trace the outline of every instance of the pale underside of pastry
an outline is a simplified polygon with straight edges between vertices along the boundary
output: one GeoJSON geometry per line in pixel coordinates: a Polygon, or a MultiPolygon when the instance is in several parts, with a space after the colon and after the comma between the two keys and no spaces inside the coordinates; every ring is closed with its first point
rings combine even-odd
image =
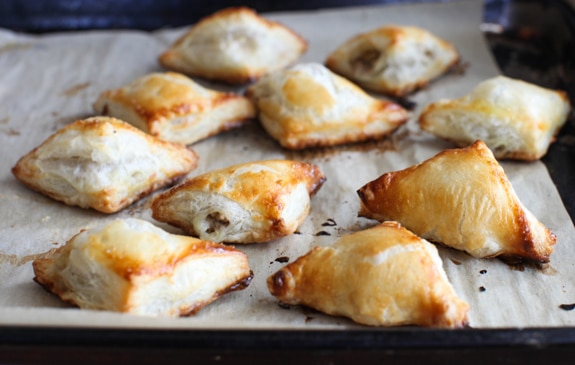
{"type": "Polygon", "coordinates": [[[152,217],[157,220],[171,224],[194,236],[217,242],[240,243],[266,242],[293,233],[308,215],[310,210],[311,198],[325,181],[325,176],[317,166],[309,163],[286,160],[268,160],[240,164],[209,172],[192,178],[156,197],[152,203],[152,217]]]}
{"type": "Polygon", "coordinates": [[[84,309],[113,311],[146,316],[177,316],[193,314],[227,292],[243,289],[249,285],[252,275],[248,265],[247,255],[231,247],[190,237],[170,234],[146,221],[135,219],[114,221],[104,226],[82,231],[73,237],[64,245],[46,257],[37,259],[33,263],[35,281],[63,300],[84,309]]]}
{"type": "Polygon", "coordinates": [[[500,257],[511,262],[544,263],[548,262],[557,238],[526,208],[522,205],[503,169],[483,142],[477,141],[466,148],[446,150],[421,163],[399,171],[388,172],[357,190],[361,201],[360,216],[380,221],[395,220],[416,234],[428,240],[466,252],[478,258],[500,257]]]}
{"type": "Polygon", "coordinates": [[[543,88],[527,82],[502,76],[498,76],[479,83],[468,95],[455,99],[444,99],[429,104],[420,115],[419,124],[422,129],[439,137],[453,142],[460,147],[465,146],[478,139],[484,141],[498,159],[536,160],[544,156],[559,130],[565,124],[571,106],[565,92],[543,88]]]}
{"type": "Polygon", "coordinates": [[[65,204],[94,209],[104,213],[115,213],[144,196],[160,188],[171,184],[196,168],[198,158],[194,151],[182,145],[168,142],[153,137],[118,119],[106,117],[93,117],[72,123],[59,130],[40,145],[21,158],[12,169],[14,176],[28,187],[65,204]]]}
{"type": "Polygon", "coordinates": [[[222,92],[205,88],[183,74],[172,72],[152,73],[141,77],[122,87],[102,92],[93,105],[94,109],[98,114],[111,116],[125,121],[148,133],[164,140],[189,145],[217,134],[243,125],[255,116],[255,109],[250,100],[243,96],[228,92],[222,92]]]}
{"type": "Polygon", "coordinates": [[[246,95],[252,99],[256,107],[259,119],[265,130],[286,149],[298,149],[331,146],[349,143],[381,139],[390,134],[406,122],[409,116],[407,111],[397,104],[390,101],[373,98],[356,85],[344,78],[333,73],[324,66],[317,63],[304,63],[265,76],[247,89],[246,95]]]}
{"type": "Polygon", "coordinates": [[[330,247],[315,247],[306,254],[269,277],[267,282],[270,292],[282,302],[293,305],[305,305],[330,315],[347,317],[358,323],[373,326],[389,326],[412,325],[453,328],[466,325],[469,305],[457,296],[442,266],[442,261],[435,246],[415,235],[395,222],[385,222],[375,227],[343,236],[330,247]]]}
{"type": "Polygon", "coordinates": [[[240,84],[255,80],[265,74],[292,64],[307,50],[307,42],[297,33],[285,25],[264,18],[251,9],[244,7],[234,7],[224,9],[204,18],[194,25],[163,53],[159,56],[159,61],[164,67],[190,75],[231,84],[240,84]]]}
{"type": "Polygon", "coordinates": [[[433,80],[444,74],[452,67],[459,62],[460,57],[458,52],[452,44],[421,28],[410,26],[388,25],[356,36],[346,41],[330,54],[325,62],[326,66],[335,72],[348,78],[359,85],[372,91],[379,92],[397,97],[403,97],[428,84],[433,80]]]}

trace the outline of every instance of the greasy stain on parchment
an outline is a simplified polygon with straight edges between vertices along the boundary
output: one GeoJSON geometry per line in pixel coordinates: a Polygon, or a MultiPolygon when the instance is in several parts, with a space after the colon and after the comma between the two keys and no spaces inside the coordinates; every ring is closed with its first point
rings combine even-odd
{"type": "Polygon", "coordinates": [[[40,258],[43,258],[52,254],[56,249],[54,248],[44,253],[28,255],[21,256],[14,254],[8,254],[0,253],[0,265],[5,264],[9,264],[13,266],[21,266],[40,258]]]}
{"type": "Polygon", "coordinates": [[[73,96],[82,90],[90,86],[90,82],[85,82],[76,85],[66,90],[62,93],[62,95],[67,96],[73,96]]]}

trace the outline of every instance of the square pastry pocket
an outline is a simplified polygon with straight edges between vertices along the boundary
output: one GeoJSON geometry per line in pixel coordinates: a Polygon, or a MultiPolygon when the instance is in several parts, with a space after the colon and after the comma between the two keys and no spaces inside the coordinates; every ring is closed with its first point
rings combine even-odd
{"type": "Polygon", "coordinates": [[[207,305],[228,292],[243,289],[248,286],[253,275],[248,265],[247,255],[235,248],[190,237],[171,234],[146,221],[133,219],[116,220],[103,226],[83,230],[54,252],[33,262],[35,281],[63,300],[84,309],[113,311],[138,315],[175,317],[194,314],[207,305]]]}
{"type": "Polygon", "coordinates": [[[406,110],[394,102],[373,98],[356,85],[346,79],[335,74],[319,63],[305,63],[267,75],[247,89],[246,95],[252,99],[256,107],[259,120],[265,129],[282,147],[295,150],[313,147],[324,147],[356,142],[381,139],[390,134],[406,122],[409,116],[406,110]]]}
{"type": "Polygon", "coordinates": [[[184,73],[188,75],[231,84],[242,84],[253,81],[270,72],[283,68],[296,62],[299,57],[307,50],[307,42],[297,33],[283,24],[269,20],[261,16],[255,10],[245,7],[231,7],[219,11],[200,20],[170,46],[171,47],[159,56],[159,62],[168,69],[184,73]]]}
{"type": "Polygon", "coordinates": [[[411,26],[387,25],[358,35],[346,41],[328,56],[325,63],[328,68],[367,89],[396,97],[403,97],[427,85],[433,80],[444,74],[452,67],[458,63],[460,58],[458,51],[451,43],[422,28],[411,26]]]}
{"type": "Polygon", "coordinates": [[[419,124],[422,129],[462,147],[480,139],[491,149],[495,157],[499,159],[535,160],[544,156],[559,130],[565,123],[571,108],[569,100],[565,92],[557,90],[548,89],[523,81],[501,76],[482,81],[467,95],[457,99],[442,99],[427,105],[419,117],[419,124]]]}
{"type": "Polygon", "coordinates": [[[160,188],[171,184],[196,168],[198,158],[195,152],[183,145],[167,142],[149,135],[118,119],[106,117],[93,117],[72,123],[59,130],[40,145],[21,158],[12,169],[13,175],[24,184],[30,188],[65,204],[94,209],[104,213],[115,213],[141,198],[160,188]]]}
{"type": "Polygon", "coordinates": [[[244,125],[247,121],[255,117],[255,110],[250,100],[243,96],[228,92],[222,92],[206,88],[184,75],[172,72],[154,73],[143,76],[122,87],[102,92],[92,107],[98,114],[107,115],[121,119],[148,133],[164,140],[188,145],[225,131],[244,125]]]}

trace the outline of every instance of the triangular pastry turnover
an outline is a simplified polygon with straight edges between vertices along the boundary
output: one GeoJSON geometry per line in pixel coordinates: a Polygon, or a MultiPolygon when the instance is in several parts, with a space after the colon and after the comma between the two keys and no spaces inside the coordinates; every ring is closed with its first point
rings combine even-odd
{"type": "Polygon", "coordinates": [[[330,247],[317,247],[267,278],[269,291],[283,303],[294,305],[301,304],[331,315],[347,317],[360,324],[382,326],[414,325],[436,327],[463,327],[467,322],[468,304],[457,296],[444,271],[441,259],[435,246],[415,235],[395,222],[385,222],[375,227],[343,236],[330,247]]]}
{"type": "Polygon", "coordinates": [[[446,150],[423,162],[403,170],[386,173],[357,190],[361,201],[360,216],[381,220],[396,220],[419,236],[468,253],[479,258],[500,256],[508,260],[541,263],[548,263],[556,238],[519,200],[503,169],[487,146],[480,140],[465,148],[446,150]]]}

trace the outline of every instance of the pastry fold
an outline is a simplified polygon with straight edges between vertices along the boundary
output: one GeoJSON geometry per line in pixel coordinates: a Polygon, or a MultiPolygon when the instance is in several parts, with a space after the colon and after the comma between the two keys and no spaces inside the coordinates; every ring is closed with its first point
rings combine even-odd
{"type": "Polygon", "coordinates": [[[141,198],[160,188],[171,184],[196,168],[198,158],[195,152],[182,145],[164,141],[149,135],[118,119],[106,117],[93,117],[72,123],[59,130],[40,145],[21,158],[12,169],[13,175],[24,184],[30,188],[65,204],[94,209],[104,213],[115,213],[141,198]]]}
{"type": "Polygon", "coordinates": [[[480,140],[465,148],[446,150],[421,163],[399,171],[388,172],[362,186],[358,191],[361,203],[359,215],[380,221],[395,220],[416,234],[428,240],[464,251],[477,258],[494,257],[498,256],[512,262],[522,261],[536,263],[548,263],[557,239],[519,200],[503,169],[487,146],[480,140]]]}
{"type": "Polygon", "coordinates": [[[62,299],[84,309],[113,311],[146,316],[167,316],[172,317],[193,314],[227,292],[243,289],[248,286],[252,277],[246,254],[231,247],[190,237],[170,234],[146,221],[133,219],[115,220],[105,226],[84,230],[73,237],[64,245],[46,257],[33,261],[35,281],[62,299]]]}
{"type": "Polygon", "coordinates": [[[330,247],[317,247],[267,278],[269,291],[282,302],[293,305],[305,305],[330,315],[347,317],[358,323],[373,326],[389,326],[412,325],[452,328],[466,326],[469,305],[457,296],[444,271],[440,257],[435,246],[411,233],[396,222],[385,222],[375,227],[343,236],[330,247]]]}
{"type": "Polygon", "coordinates": [[[266,242],[293,233],[310,213],[311,197],[324,183],[325,177],[318,166],[309,163],[286,160],[264,160],[235,165],[205,173],[190,179],[156,197],[152,203],[152,217],[158,221],[165,222],[182,229],[188,234],[216,242],[245,243],[266,242]]]}

